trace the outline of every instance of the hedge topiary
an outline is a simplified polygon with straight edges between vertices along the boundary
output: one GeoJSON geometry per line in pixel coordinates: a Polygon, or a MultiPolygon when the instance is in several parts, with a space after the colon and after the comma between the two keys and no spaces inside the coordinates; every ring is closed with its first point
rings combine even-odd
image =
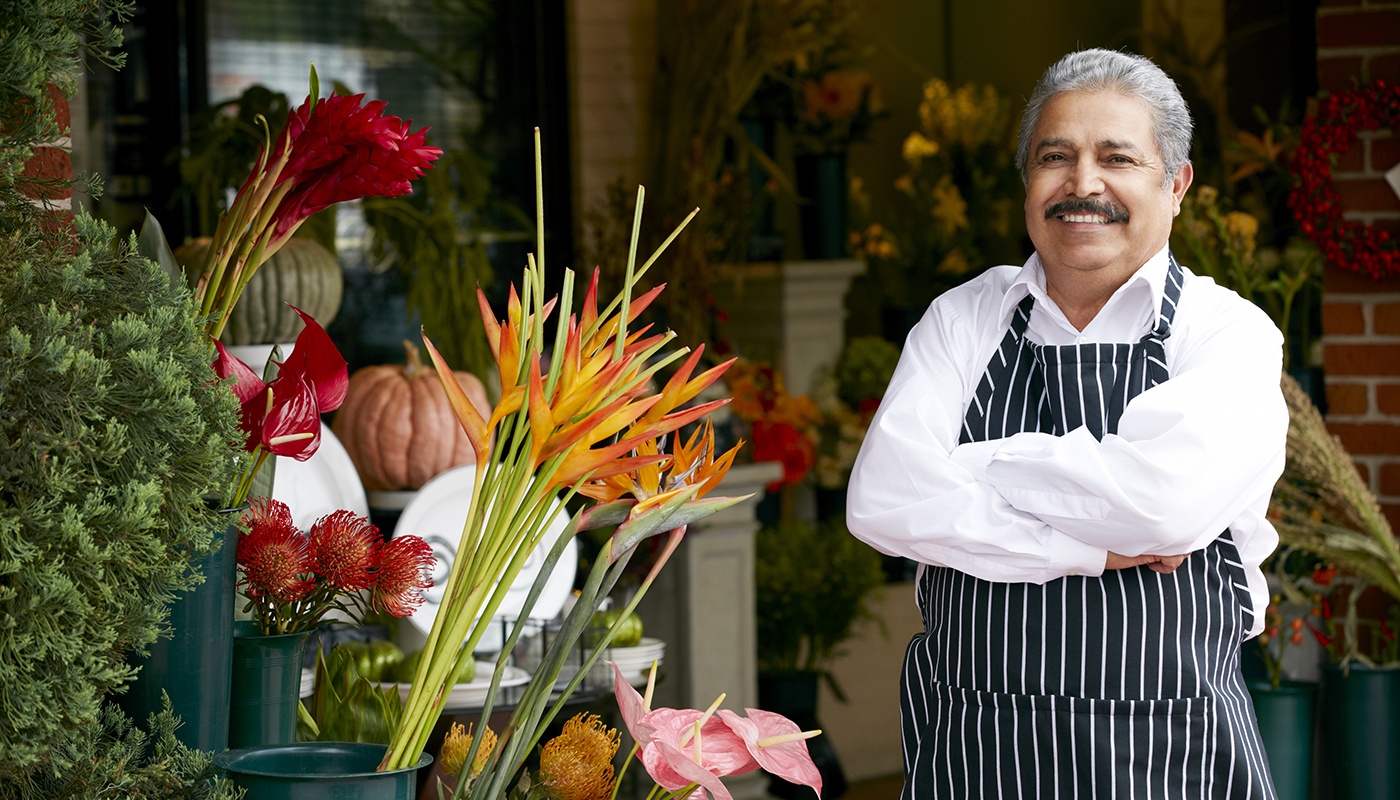
{"type": "Polygon", "coordinates": [[[232,485],[237,447],[237,405],[229,389],[213,380],[209,341],[197,324],[189,294],[102,222],[79,215],[74,236],[41,231],[39,226],[0,227],[0,780],[39,770],[54,776],[71,766],[72,749],[61,744],[98,720],[101,696],[124,686],[135,674],[126,657],[152,643],[174,592],[200,580],[186,575],[189,558],[206,553],[221,522],[204,499],[232,485]]]}

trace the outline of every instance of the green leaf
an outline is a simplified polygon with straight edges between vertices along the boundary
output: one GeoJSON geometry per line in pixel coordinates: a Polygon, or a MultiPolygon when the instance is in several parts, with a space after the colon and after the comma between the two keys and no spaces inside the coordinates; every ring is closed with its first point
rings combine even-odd
{"type": "Polygon", "coordinates": [[[158,264],[169,278],[173,286],[184,286],[185,282],[183,270],[175,259],[162,228],[155,216],[148,209],[137,240],[137,249],[139,254],[158,264]]]}

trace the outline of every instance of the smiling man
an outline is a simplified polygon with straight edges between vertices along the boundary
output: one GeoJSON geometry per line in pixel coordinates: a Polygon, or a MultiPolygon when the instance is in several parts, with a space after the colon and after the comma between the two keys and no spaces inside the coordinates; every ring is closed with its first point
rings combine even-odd
{"type": "Polygon", "coordinates": [[[1148,59],[1109,50],[1072,52],[1045,72],[1025,109],[1017,154],[1026,188],[1025,216],[1035,252],[1023,267],[999,266],[938,298],[909,336],[898,367],[856,462],[849,489],[849,530],[878,549],[921,562],[916,592],[926,628],[908,645],[901,686],[906,798],[1050,797],[1274,798],[1274,792],[1238,661],[1241,642],[1261,631],[1269,593],[1259,564],[1278,544],[1265,515],[1269,494],[1283,467],[1287,414],[1280,390],[1282,335],[1256,306],[1177,263],[1167,248],[1172,221],[1192,180],[1190,114],[1174,82],[1148,59]]]}

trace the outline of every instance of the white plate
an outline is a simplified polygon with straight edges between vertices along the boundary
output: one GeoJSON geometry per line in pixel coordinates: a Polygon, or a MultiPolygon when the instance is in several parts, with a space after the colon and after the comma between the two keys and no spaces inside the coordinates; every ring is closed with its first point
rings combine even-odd
{"type": "Polygon", "coordinates": [[[315,679],[315,670],[308,668],[302,668],[300,679],[299,698],[305,698],[309,697],[314,693],[315,679]]]}
{"type": "Polygon", "coordinates": [[[369,507],[366,495],[353,463],[347,452],[328,426],[323,424],[321,431],[321,443],[316,453],[303,463],[284,457],[277,457],[273,482],[272,497],[289,505],[296,526],[305,531],[318,519],[339,509],[347,509],[361,516],[369,516],[369,507]]]}
{"type": "MultiPolygon", "coordinates": [[[[479,660],[476,664],[476,678],[470,683],[455,685],[449,694],[445,708],[477,707],[483,704],[488,693],[496,664],[479,660]]],[[[519,668],[508,665],[503,672],[500,688],[514,687],[527,683],[530,679],[530,674],[519,668]]],[[[380,688],[396,687],[402,697],[406,702],[412,684],[404,683],[379,683],[380,688]]]]}
{"type": "MultiPolygon", "coordinates": [[[[419,535],[432,547],[436,561],[433,578],[434,586],[425,593],[425,601],[408,620],[425,636],[431,631],[466,519],[474,479],[475,465],[464,465],[439,474],[422,487],[404,509],[395,526],[395,535],[419,535]]],[[[551,547],[568,526],[570,516],[560,505],[535,550],[529,554],[495,615],[514,623],[551,547]]],[[[577,543],[571,540],[547,580],[531,612],[532,618],[551,619],[559,613],[572,590],[577,564],[577,543]]],[[[501,648],[508,624],[488,626],[476,648],[477,652],[495,652],[501,648]]]]}

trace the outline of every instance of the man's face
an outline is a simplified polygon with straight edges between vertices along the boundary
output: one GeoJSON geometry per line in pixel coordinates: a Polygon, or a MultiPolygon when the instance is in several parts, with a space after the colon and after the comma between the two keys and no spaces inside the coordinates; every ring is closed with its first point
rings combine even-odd
{"type": "Polygon", "coordinates": [[[1067,270],[1090,271],[1107,269],[1125,279],[1166,244],[1180,202],[1191,181],[1191,166],[1186,164],[1172,181],[1164,185],[1164,165],[1153,136],[1149,111],[1142,101],[1115,91],[1071,91],[1054,96],[1045,104],[1032,134],[1027,166],[1028,181],[1025,208],[1028,231],[1048,275],[1065,275],[1067,270]]]}

